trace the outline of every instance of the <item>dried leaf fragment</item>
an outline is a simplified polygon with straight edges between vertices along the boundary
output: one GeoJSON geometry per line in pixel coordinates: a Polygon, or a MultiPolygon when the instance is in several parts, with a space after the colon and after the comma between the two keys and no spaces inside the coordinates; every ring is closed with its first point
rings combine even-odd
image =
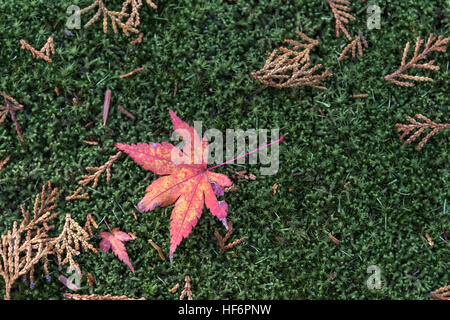
{"type": "Polygon", "coordinates": [[[427,232],[425,235],[425,236],[430,246],[434,246],[434,243],[431,237],[427,232]]]}
{"type": "Polygon", "coordinates": [[[335,237],[331,234],[331,231],[328,235],[331,240],[336,244],[339,245],[340,243],[340,241],[335,237]]]}
{"type": "Polygon", "coordinates": [[[10,155],[9,154],[6,158],[0,161],[0,170],[2,170],[2,169],[10,159],[10,155]]]}
{"type": "Polygon", "coordinates": [[[123,107],[119,105],[118,106],[117,108],[120,109],[118,110],[130,118],[134,120],[136,119],[136,117],[123,107]]]}
{"type": "Polygon", "coordinates": [[[369,95],[367,94],[355,94],[354,93],[353,98],[357,98],[364,99],[369,97],[369,95]]]}
{"type": "Polygon", "coordinates": [[[106,124],[109,112],[110,105],[111,99],[111,90],[108,89],[105,94],[104,104],[103,109],[103,126],[107,125],[106,124]]]}
{"type": "Polygon", "coordinates": [[[272,187],[273,196],[274,195],[278,194],[277,193],[278,185],[276,182],[272,187]]]}
{"type": "Polygon", "coordinates": [[[82,140],[82,142],[86,144],[91,146],[95,146],[99,144],[98,143],[97,141],[89,140],[82,140]]]}
{"type": "Polygon", "coordinates": [[[168,292],[170,293],[174,293],[179,290],[180,284],[178,283],[176,283],[176,285],[170,289],[168,289],[168,292]]]}
{"type": "Polygon", "coordinates": [[[158,253],[162,261],[165,261],[166,259],[161,248],[155,243],[150,239],[148,241],[151,245],[158,253]]]}

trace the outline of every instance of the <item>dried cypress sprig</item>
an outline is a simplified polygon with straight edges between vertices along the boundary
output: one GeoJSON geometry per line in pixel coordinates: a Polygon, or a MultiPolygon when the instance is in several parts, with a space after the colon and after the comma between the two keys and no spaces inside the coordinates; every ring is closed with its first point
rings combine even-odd
{"type": "Polygon", "coordinates": [[[432,129],[419,143],[416,147],[416,151],[420,151],[424,145],[429,139],[440,131],[446,129],[450,129],[450,123],[443,124],[439,124],[432,121],[426,117],[421,114],[416,114],[415,117],[420,119],[425,122],[419,122],[412,118],[413,117],[406,116],[406,120],[410,122],[410,124],[402,124],[398,123],[394,125],[397,127],[398,132],[403,132],[399,139],[404,138],[412,132],[417,129],[417,131],[413,134],[405,141],[404,145],[407,145],[415,141],[424,131],[428,129],[432,129]]]}
{"type": "Polygon", "coordinates": [[[86,13],[93,9],[98,8],[96,14],[86,23],[84,27],[87,28],[97,21],[103,13],[103,32],[106,34],[108,31],[108,18],[110,19],[112,28],[114,33],[117,34],[118,32],[117,25],[119,25],[126,36],[129,36],[129,32],[138,34],[139,30],[121,21],[121,19],[130,16],[130,14],[123,12],[111,11],[107,9],[102,0],[95,0],[91,5],[81,10],[80,13],[81,15],[86,13]]]}
{"type": "Polygon", "coordinates": [[[90,183],[93,181],[93,183],[92,188],[95,189],[97,187],[99,178],[104,171],[106,171],[107,176],[106,177],[107,182],[111,181],[110,180],[111,174],[111,167],[114,162],[120,157],[122,153],[119,151],[116,155],[112,156],[111,155],[109,159],[103,166],[99,167],[87,167],[85,168],[89,173],[94,172],[94,174],[88,175],[84,175],[82,176],[83,180],[82,180],[77,183],[85,187],[90,183]]]}
{"type": "Polygon", "coordinates": [[[352,39],[344,25],[349,23],[349,19],[351,20],[355,20],[355,17],[350,14],[351,9],[347,6],[351,4],[351,2],[347,0],[327,0],[330,7],[334,16],[336,22],[335,25],[336,33],[336,37],[340,37],[340,31],[342,31],[351,42],[352,39]]]}
{"type": "Polygon", "coordinates": [[[413,56],[409,62],[406,62],[407,55],[411,44],[408,41],[405,47],[399,69],[393,73],[385,76],[383,79],[399,86],[409,87],[415,86],[412,82],[396,80],[397,78],[414,81],[428,81],[433,82],[432,78],[420,76],[415,76],[404,74],[405,71],[412,68],[433,70],[436,71],[441,67],[434,65],[434,60],[428,61],[430,62],[420,64],[419,61],[426,59],[427,54],[434,51],[441,52],[446,52],[446,44],[450,41],[450,37],[446,38],[440,36],[437,38],[431,33],[422,52],[419,53],[421,47],[424,42],[420,37],[417,38],[413,56]]]}
{"type": "Polygon", "coordinates": [[[68,212],[66,215],[65,224],[61,233],[58,237],[53,239],[52,242],[54,246],[54,250],[52,253],[56,254],[58,261],[60,267],[68,263],[71,268],[78,267],[78,265],[73,258],[74,254],[76,256],[80,254],[80,249],[83,248],[85,252],[91,251],[95,253],[99,251],[88,242],[91,238],[87,231],[82,228],[76,221],[72,219],[70,214],[68,212]],[[62,257],[65,253],[65,258],[63,259],[62,257]]]}
{"type": "Polygon", "coordinates": [[[219,247],[219,253],[223,253],[228,250],[231,249],[244,241],[246,239],[242,238],[238,239],[228,244],[224,244],[227,242],[233,231],[233,225],[231,221],[229,221],[228,224],[228,230],[224,237],[223,237],[217,232],[214,233],[214,234],[218,241],[219,247]]]}
{"type": "Polygon", "coordinates": [[[145,298],[141,298],[137,299],[133,298],[130,298],[126,296],[113,296],[109,294],[104,296],[94,295],[96,294],[86,295],[74,294],[70,293],[66,293],[65,292],[64,297],[68,299],[81,300],[146,300],[145,298]]]}
{"type": "Polygon", "coordinates": [[[88,231],[88,232],[91,238],[93,235],[93,234],[92,230],[91,225],[96,229],[98,229],[98,225],[97,224],[90,213],[89,213],[86,218],[86,222],[84,226],[84,230],[88,231]]]}
{"type": "Polygon", "coordinates": [[[188,298],[188,300],[193,300],[191,288],[190,278],[187,274],[185,277],[185,284],[184,288],[181,293],[179,300],[183,300],[186,295],[188,298]]]}
{"type": "Polygon", "coordinates": [[[55,51],[52,37],[49,37],[46,43],[43,48],[39,51],[34,48],[25,41],[25,40],[21,39],[20,42],[22,46],[21,48],[30,51],[32,54],[33,58],[39,58],[44,60],[50,63],[52,63],[52,59],[50,57],[50,53],[55,54],[55,51]]]}
{"type": "Polygon", "coordinates": [[[79,187],[72,195],[66,197],[65,200],[68,201],[74,200],[76,199],[80,199],[89,200],[89,196],[88,193],[86,193],[80,194],[81,190],[82,192],[83,187],[79,187]]]}
{"type": "Polygon", "coordinates": [[[346,60],[347,60],[346,54],[351,48],[352,52],[352,58],[356,58],[356,48],[358,51],[358,53],[361,58],[363,57],[363,49],[362,47],[368,48],[368,44],[362,32],[360,32],[357,38],[356,38],[347,45],[343,50],[340,55],[338,59],[339,61],[346,60]]]}
{"type": "Polygon", "coordinates": [[[448,285],[443,287],[442,287],[434,291],[430,292],[431,300],[450,300],[450,285],[448,285]]]}
{"type": "Polygon", "coordinates": [[[30,219],[30,212],[21,205],[22,219],[20,225],[14,221],[12,230],[7,231],[6,235],[1,235],[0,248],[0,275],[4,278],[5,284],[5,300],[10,300],[10,293],[13,283],[20,277],[30,277],[30,287],[34,288],[34,266],[43,259],[46,278],[50,280],[47,265],[47,255],[52,253],[52,238],[48,238],[48,232],[55,226],[49,224],[51,220],[57,217],[60,213],[51,213],[57,206],[56,202],[59,196],[58,188],[53,189],[49,180],[46,186],[44,183],[41,193],[36,194],[33,210],[33,215],[30,219]]]}
{"type": "Polygon", "coordinates": [[[315,74],[317,70],[321,68],[321,64],[311,66],[310,59],[310,51],[319,44],[319,40],[314,40],[302,33],[297,31],[297,33],[303,40],[307,42],[306,44],[289,39],[284,41],[294,46],[293,49],[279,47],[280,55],[276,48],[268,57],[263,68],[257,72],[251,73],[251,77],[265,85],[280,88],[304,86],[310,86],[317,89],[326,90],[324,86],[319,86],[320,82],[325,78],[332,75],[329,68],[321,74],[315,74]],[[298,51],[301,47],[304,50],[298,51]]]}
{"type": "Polygon", "coordinates": [[[5,105],[0,105],[0,125],[4,122],[6,118],[8,113],[9,113],[12,120],[15,125],[16,131],[20,141],[24,143],[24,140],[20,130],[20,126],[15,116],[15,111],[22,110],[24,109],[23,105],[19,104],[16,100],[8,95],[4,92],[0,92],[0,94],[4,99],[5,105]]]}
{"type": "MultiPolygon", "coordinates": [[[[131,8],[131,14],[129,14],[129,17],[126,23],[126,24],[134,27],[138,27],[140,23],[140,18],[139,11],[143,4],[142,0],[127,0],[122,4],[122,8],[121,13],[126,13],[129,5],[131,8]]],[[[157,5],[150,0],[146,0],[147,4],[156,10],[157,9],[157,5]]]]}

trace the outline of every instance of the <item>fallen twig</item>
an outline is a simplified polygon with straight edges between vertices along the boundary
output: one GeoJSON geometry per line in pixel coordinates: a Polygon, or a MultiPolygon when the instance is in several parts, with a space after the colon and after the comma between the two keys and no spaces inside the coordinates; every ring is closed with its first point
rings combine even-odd
{"type": "Polygon", "coordinates": [[[143,66],[143,67],[138,68],[126,74],[120,75],[119,78],[124,79],[122,78],[128,77],[143,70],[147,69],[147,66],[143,66]]]}

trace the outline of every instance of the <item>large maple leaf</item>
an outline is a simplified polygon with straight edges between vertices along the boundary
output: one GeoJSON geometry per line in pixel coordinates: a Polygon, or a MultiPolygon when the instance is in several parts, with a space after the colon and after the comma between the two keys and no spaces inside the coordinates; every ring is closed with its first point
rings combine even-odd
{"type": "Polygon", "coordinates": [[[185,143],[184,147],[180,149],[167,142],[157,143],[143,143],[131,144],[115,143],[116,147],[126,153],[145,169],[162,176],[147,187],[145,196],[137,206],[140,211],[151,211],[158,206],[165,207],[175,203],[171,216],[170,229],[171,240],[170,251],[170,261],[172,262],[173,254],[183,238],[188,236],[202,214],[204,203],[211,212],[215,216],[227,227],[226,219],[228,206],[224,201],[217,201],[216,194],[223,195],[222,187],[233,185],[231,181],[226,175],[210,171],[207,167],[209,145],[206,138],[201,139],[195,129],[184,122],[170,109],[170,114],[175,131],[181,135],[185,143]]]}

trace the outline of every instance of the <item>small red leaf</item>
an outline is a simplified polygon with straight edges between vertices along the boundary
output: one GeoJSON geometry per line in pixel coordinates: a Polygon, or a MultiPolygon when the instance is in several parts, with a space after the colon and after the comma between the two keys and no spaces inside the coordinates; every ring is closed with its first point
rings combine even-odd
{"type": "Polygon", "coordinates": [[[125,246],[122,242],[131,240],[135,240],[131,236],[126,233],[118,230],[120,229],[115,227],[110,234],[110,232],[103,232],[98,235],[102,239],[99,245],[101,250],[105,252],[112,248],[112,250],[117,257],[130,268],[133,273],[135,272],[133,267],[129,259],[125,246]]]}

